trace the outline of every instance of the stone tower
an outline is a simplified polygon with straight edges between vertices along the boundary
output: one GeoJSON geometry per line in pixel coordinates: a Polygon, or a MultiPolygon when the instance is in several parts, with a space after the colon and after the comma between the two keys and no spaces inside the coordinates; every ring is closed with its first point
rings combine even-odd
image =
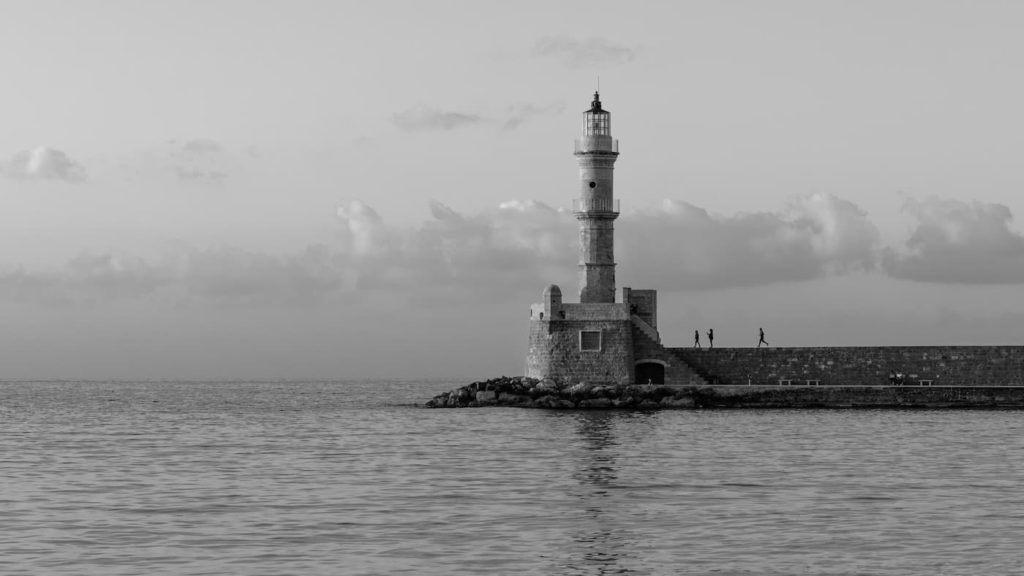
{"type": "Polygon", "coordinates": [[[584,303],[615,303],[614,220],[619,216],[618,203],[613,196],[613,172],[618,153],[618,141],[612,138],[610,126],[610,113],[602,108],[599,95],[596,91],[590,109],[584,112],[581,137],[576,140],[575,152],[580,174],[580,197],[573,202],[573,210],[580,224],[579,263],[579,302],[584,303]]]}

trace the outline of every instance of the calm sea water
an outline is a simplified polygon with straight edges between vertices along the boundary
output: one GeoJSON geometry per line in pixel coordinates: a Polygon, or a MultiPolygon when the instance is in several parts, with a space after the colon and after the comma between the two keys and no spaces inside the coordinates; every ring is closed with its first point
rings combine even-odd
{"type": "Polygon", "coordinates": [[[458,382],[362,381],[263,383],[0,383],[0,574],[65,575],[334,574],[750,574],[785,575],[1024,574],[1024,411],[762,411],[566,412],[493,408],[431,411],[416,406],[458,382]]]}

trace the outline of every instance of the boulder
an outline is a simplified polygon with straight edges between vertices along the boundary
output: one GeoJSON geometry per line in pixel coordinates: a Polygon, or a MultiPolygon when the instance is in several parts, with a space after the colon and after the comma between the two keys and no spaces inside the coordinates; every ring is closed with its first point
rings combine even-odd
{"type": "Polygon", "coordinates": [[[552,395],[546,395],[534,401],[534,407],[543,408],[560,409],[573,408],[576,406],[572,401],[552,395]]]}
{"type": "Polygon", "coordinates": [[[576,407],[582,408],[595,409],[604,409],[612,407],[612,402],[609,398],[600,397],[598,398],[593,398],[581,400],[576,407]]]}
{"type": "Polygon", "coordinates": [[[532,403],[530,396],[525,394],[519,394],[503,392],[497,395],[497,401],[500,405],[511,406],[524,406],[532,403]]]}
{"type": "Polygon", "coordinates": [[[676,408],[691,408],[695,405],[693,399],[689,397],[677,397],[667,396],[662,398],[659,404],[661,407],[676,408]]]}

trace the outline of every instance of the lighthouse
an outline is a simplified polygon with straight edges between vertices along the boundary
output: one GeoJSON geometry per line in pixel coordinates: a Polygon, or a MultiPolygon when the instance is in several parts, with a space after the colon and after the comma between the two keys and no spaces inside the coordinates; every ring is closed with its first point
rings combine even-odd
{"type": "Polygon", "coordinates": [[[581,135],[575,142],[575,156],[579,167],[580,183],[579,197],[573,201],[573,211],[579,222],[579,303],[615,303],[614,220],[619,216],[618,201],[614,199],[613,186],[614,165],[618,155],[618,141],[611,136],[610,113],[602,107],[599,94],[595,92],[590,108],[584,112],[581,135]]]}
{"type": "Polygon", "coordinates": [[[619,215],[619,206],[613,192],[613,170],[619,153],[617,141],[612,137],[610,113],[604,109],[599,94],[595,92],[589,109],[584,111],[581,134],[575,141],[575,156],[579,172],[579,192],[572,201],[572,210],[579,223],[578,303],[564,299],[560,288],[553,284],[543,290],[542,301],[531,306],[526,371],[529,377],[565,383],[582,382],[616,384],[649,383],[654,384],[696,382],[699,378],[662,345],[657,327],[657,291],[622,287],[617,302],[614,249],[614,222],[619,215]]]}

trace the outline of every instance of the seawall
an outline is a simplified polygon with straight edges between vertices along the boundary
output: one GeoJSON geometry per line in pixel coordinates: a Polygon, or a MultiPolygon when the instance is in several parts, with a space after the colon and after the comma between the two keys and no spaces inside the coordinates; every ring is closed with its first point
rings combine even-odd
{"type": "Polygon", "coordinates": [[[743,385],[784,385],[859,386],[890,385],[892,374],[902,374],[905,386],[1024,386],[1024,346],[961,346],[914,347],[740,348],[705,349],[671,348],[673,353],[688,364],[710,384],[743,385]]]}

